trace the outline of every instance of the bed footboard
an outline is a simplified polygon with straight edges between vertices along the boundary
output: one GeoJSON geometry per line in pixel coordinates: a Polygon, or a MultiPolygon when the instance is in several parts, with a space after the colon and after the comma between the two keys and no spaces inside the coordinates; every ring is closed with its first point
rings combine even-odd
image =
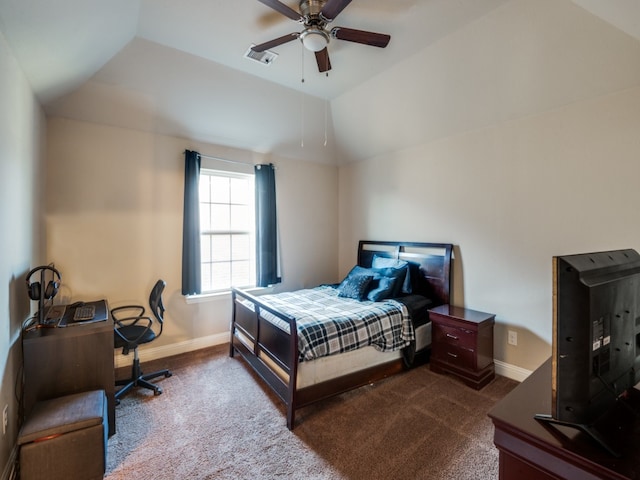
{"type": "Polygon", "coordinates": [[[296,409],[330,397],[380,380],[404,370],[401,358],[373,367],[364,369],[300,389],[297,388],[298,364],[299,351],[296,319],[264,304],[260,299],[240,289],[232,288],[233,309],[232,314],[230,352],[232,358],[237,352],[276,394],[286,404],[287,426],[291,431],[294,427],[296,409]],[[268,320],[263,317],[265,311],[289,325],[286,329],[274,325],[273,320],[268,320]]]}
{"type": "Polygon", "coordinates": [[[287,411],[287,428],[292,429],[295,421],[298,347],[298,340],[295,319],[273,309],[261,302],[259,298],[237,288],[232,288],[232,316],[230,346],[230,356],[233,357],[235,352],[239,353],[253,368],[256,372],[272,389],[285,404],[287,411]],[[262,312],[267,312],[275,316],[288,325],[288,332],[262,317],[262,312]]]}

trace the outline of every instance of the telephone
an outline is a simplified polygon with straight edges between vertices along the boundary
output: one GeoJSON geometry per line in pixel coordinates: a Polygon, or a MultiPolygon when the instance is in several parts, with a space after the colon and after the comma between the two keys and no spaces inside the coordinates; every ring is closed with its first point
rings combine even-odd
{"type": "Polygon", "coordinates": [[[66,305],[53,305],[48,308],[45,317],[44,323],[48,325],[56,324],[63,318],[66,311],[66,305]]]}

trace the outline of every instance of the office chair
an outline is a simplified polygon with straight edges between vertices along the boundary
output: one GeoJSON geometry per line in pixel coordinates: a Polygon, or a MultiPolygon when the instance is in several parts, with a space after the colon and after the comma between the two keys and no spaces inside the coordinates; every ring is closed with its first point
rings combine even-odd
{"type": "Polygon", "coordinates": [[[138,356],[138,346],[153,341],[161,335],[163,328],[163,315],[165,310],[162,300],[162,292],[167,284],[162,280],[158,280],[152,290],[149,297],[149,306],[156,321],[154,322],[151,317],[145,315],[145,308],[140,305],[130,305],[113,308],[111,312],[114,322],[114,342],[115,348],[122,348],[123,355],[128,355],[131,349],[135,353],[132,367],[131,378],[116,381],[116,386],[123,386],[115,394],[116,403],[118,404],[121,397],[135,387],[141,387],[153,390],[154,395],[161,395],[162,389],[149,381],[160,376],[169,377],[173,374],[167,369],[147,374],[142,373],[138,356]],[[155,327],[154,324],[160,325],[155,327]]]}

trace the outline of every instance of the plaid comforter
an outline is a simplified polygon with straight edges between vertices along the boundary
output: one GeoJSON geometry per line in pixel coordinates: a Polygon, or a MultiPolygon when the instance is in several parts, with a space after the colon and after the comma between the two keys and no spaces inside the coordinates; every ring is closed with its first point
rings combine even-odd
{"type": "MultiPolygon", "coordinates": [[[[344,352],[370,345],[381,351],[393,351],[406,347],[414,338],[413,326],[406,306],[393,300],[381,302],[361,301],[339,297],[337,290],[331,287],[322,286],[315,288],[262,296],[260,300],[267,305],[279,311],[295,318],[298,332],[299,361],[312,360],[320,357],[344,352]]],[[[263,310],[263,317],[288,332],[289,324],[263,310]]]]}

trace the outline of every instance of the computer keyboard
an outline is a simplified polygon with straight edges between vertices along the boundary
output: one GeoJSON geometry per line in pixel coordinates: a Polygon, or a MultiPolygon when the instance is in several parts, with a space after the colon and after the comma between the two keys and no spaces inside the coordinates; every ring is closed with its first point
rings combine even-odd
{"type": "Polygon", "coordinates": [[[73,321],[81,321],[90,320],[94,318],[95,314],[95,305],[82,305],[77,307],[76,308],[73,317],[73,321]]]}

